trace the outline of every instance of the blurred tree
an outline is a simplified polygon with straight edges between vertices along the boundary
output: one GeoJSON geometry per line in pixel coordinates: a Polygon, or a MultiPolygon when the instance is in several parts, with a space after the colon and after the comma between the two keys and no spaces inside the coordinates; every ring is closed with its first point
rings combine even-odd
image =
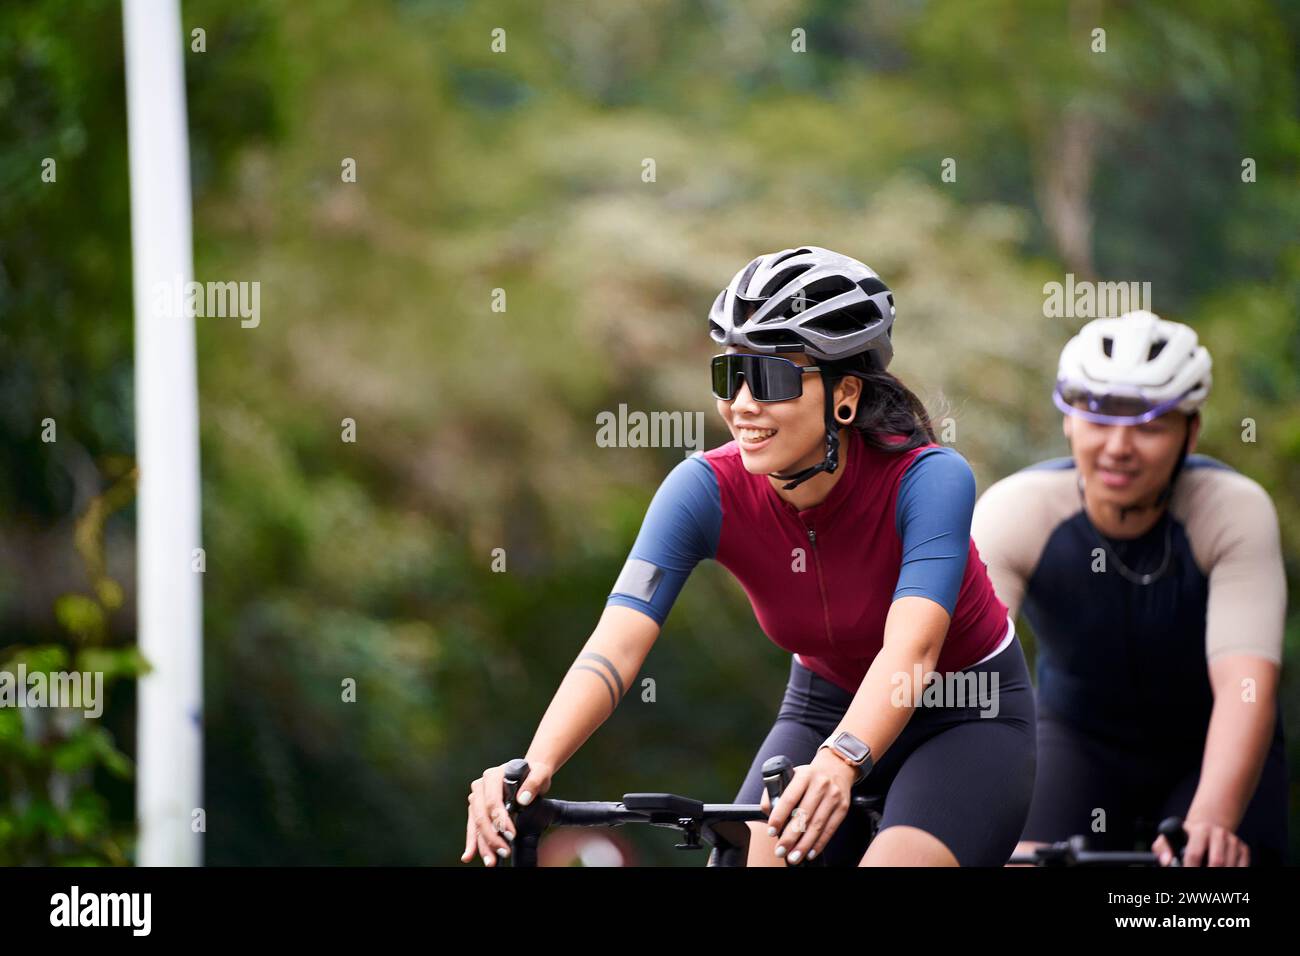
{"type": "MultiPolygon", "coordinates": [[[[146,667],[134,651],[133,450],[131,279],[121,10],[119,3],[47,1],[0,6],[0,171],[0,531],[0,670],[73,668],[104,673],[106,691],[146,667]]],[[[0,709],[0,862],[126,862],[130,854],[133,811],[130,765],[133,688],[122,683],[97,721],[74,712],[0,709]]],[[[193,126],[196,194],[220,184],[235,144],[275,131],[270,97],[256,95],[268,85],[265,54],[274,34],[262,3],[233,10],[225,3],[189,3],[210,30],[207,58],[189,57],[189,113],[193,126]]]]}

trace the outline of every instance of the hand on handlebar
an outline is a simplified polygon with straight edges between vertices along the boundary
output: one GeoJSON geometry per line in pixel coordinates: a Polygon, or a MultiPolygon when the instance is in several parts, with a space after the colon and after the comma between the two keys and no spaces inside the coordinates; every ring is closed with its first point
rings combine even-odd
{"type": "MultiPolygon", "coordinates": [[[[514,826],[505,807],[503,782],[506,764],[486,769],[480,777],[471,783],[468,798],[466,845],[460,859],[462,863],[470,862],[477,851],[485,866],[495,866],[499,860],[508,857],[511,851],[510,842],[514,837],[514,826]]],[[[551,785],[552,769],[544,764],[530,762],[529,774],[519,787],[519,803],[526,806],[547,792],[551,785]]]]}
{"type": "MultiPolygon", "coordinates": [[[[1250,866],[1250,847],[1239,838],[1231,828],[1209,820],[1192,818],[1184,821],[1183,826],[1187,836],[1186,847],[1182,855],[1182,865],[1187,867],[1212,866],[1250,866]]],[[[1152,850],[1158,857],[1162,866],[1169,866],[1173,859],[1171,847],[1163,835],[1156,839],[1152,845],[1152,850]]]]}
{"type": "Polygon", "coordinates": [[[815,757],[812,763],[795,768],[794,777],[781,795],[773,809],[766,791],[762,794],[761,805],[764,810],[772,810],[768,823],[779,835],[776,854],[792,864],[820,855],[849,810],[855,773],[852,767],[831,753],[823,751],[815,757]]]}

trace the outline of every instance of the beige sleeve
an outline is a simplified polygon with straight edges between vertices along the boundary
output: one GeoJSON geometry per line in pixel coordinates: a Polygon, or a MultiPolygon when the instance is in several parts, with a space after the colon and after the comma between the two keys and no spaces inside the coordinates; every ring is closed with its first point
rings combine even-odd
{"type": "Polygon", "coordinates": [[[1074,471],[1021,471],[992,485],[978,500],[974,510],[971,533],[980,557],[985,564],[996,594],[1007,607],[1013,621],[1019,613],[1027,585],[1051,532],[1070,515],[1074,471]]]}
{"type": "Polygon", "coordinates": [[[1278,522],[1272,499],[1260,485],[1237,472],[1206,468],[1179,477],[1180,493],[1172,504],[1175,514],[1184,524],[1196,562],[1209,579],[1206,631],[1206,659],[1229,653],[1256,655],[1281,665],[1287,593],[1278,522]]]}

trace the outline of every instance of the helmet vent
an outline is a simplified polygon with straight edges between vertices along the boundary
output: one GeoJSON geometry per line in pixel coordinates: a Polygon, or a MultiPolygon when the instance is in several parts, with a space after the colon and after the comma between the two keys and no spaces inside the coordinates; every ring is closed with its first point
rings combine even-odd
{"type": "Polygon", "coordinates": [[[1102,343],[1104,355],[1108,358],[1112,357],[1113,339],[1108,336],[1103,338],[1102,343]]]}
{"type": "Polygon", "coordinates": [[[813,265],[804,265],[785,270],[769,281],[766,287],[760,293],[760,298],[767,298],[790,282],[812,269],[813,265]]]}
{"type": "Polygon", "coordinates": [[[796,346],[802,351],[802,344],[797,337],[787,331],[781,330],[769,331],[757,330],[746,333],[746,337],[752,345],[762,347],[796,346]]]}
{"type": "Polygon", "coordinates": [[[833,337],[849,334],[860,330],[860,326],[841,313],[810,323],[805,327],[833,337]]]}
{"type": "Polygon", "coordinates": [[[789,297],[780,311],[788,315],[793,316],[818,304],[855,289],[855,283],[843,277],[829,276],[810,283],[789,297]]]}
{"type": "Polygon", "coordinates": [[[737,297],[736,306],[736,324],[743,324],[759,309],[762,304],[762,300],[756,301],[737,297]]]}
{"type": "Polygon", "coordinates": [[[1151,345],[1147,357],[1147,361],[1152,361],[1157,357],[1168,343],[1168,340],[1159,340],[1151,345]]]}
{"type": "Polygon", "coordinates": [[[806,323],[805,327],[833,337],[861,332],[865,326],[879,321],[881,317],[879,310],[874,303],[867,301],[848,308],[842,309],[823,317],[818,318],[806,323]]]}
{"type": "Polygon", "coordinates": [[[808,254],[810,250],[803,248],[799,248],[791,251],[779,256],[769,264],[774,267],[774,266],[793,257],[804,254],[808,254]]]}

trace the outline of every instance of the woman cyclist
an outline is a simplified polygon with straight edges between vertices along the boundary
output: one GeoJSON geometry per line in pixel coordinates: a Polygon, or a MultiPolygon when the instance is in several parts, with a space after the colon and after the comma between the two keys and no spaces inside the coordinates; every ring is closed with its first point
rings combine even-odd
{"type": "Polygon", "coordinates": [[[1193,453],[1211,383],[1211,357],[1193,329],[1142,310],[1088,322],[1061,352],[1054,397],[1072,455],[1031,466],[993,485],[978,501],[972,530],[999,595],[1014,614],[1023,610],[1038,640],[1038,776],[1021,850],[1086,834],[1098,849],[1128,850],[1148,842],[1166,865],[1172,850],[1154,828],[1165,816],[1185,817],[1185,865],[1281,864],[1286,846],[1287,780],[1279,688],[1286,602],[1286,585],[1276,511],[1263,487],[1215,459],[1193,453]]]}
{"type": "MultiPolygon", "coordinates": [[[[741,269],[717,297],[710,312],[710,336],[726,351],[712,359],[712,391],[734,441],[683,460],[659,487],[595,631],[561,684],[526,754],[531,770],[518,795],[524,805],[547,790],[554,774],[610,714],[635,678],[685,580],[699,559],[714,558],[740,581],[768,638],[793,655],[785,697],[735,799],[772,811],[766,824],[752,823],[748,865],[788,865],[818,856],[835,865],[1003,865],[1013,850],[1027,816],[1035,769],[1034,704],[1026,664],[1004,605],[997,598],[969,534],[976,487],[968,465],[953,449],[937,446],[925,408],[886,368],[892,357],[893,295],[875,273],[858,260],[809,245],[758,257],[741,269]],[[780,753],[797,765],[794,780],[771,808],[759,774],[765,760],[780,753]],[[848,808],[857,793],[886,797],[879,833],[871,843],[848,808]],[[936,671],[971,693],[940,693],[945,684],[926,682],[936,671]]],[[[487,769],[470,787],[464,863],[477,852],[487,866],[509,854],[510,824],[502,803],[503,766],[487,769]]]]}

